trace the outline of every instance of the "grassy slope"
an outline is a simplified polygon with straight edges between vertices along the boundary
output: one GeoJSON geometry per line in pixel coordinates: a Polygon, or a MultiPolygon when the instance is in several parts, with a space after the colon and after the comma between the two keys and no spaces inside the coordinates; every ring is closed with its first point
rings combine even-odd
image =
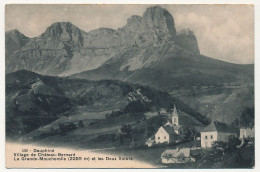
{"type": "Polygon", "coordinates": [[[245,108],[254,106],[254,90],[253,86],[244,86],[230,87],[226,86],[218,88],[213,88],[199,89],[195,95],[191,95],[189,89],[186,94],[180,93],[179,95],[175,91],[174,96],[178,95],[177,97],[181,100],[185,102],[202,114],[214,120],[218,120],[224,122],[230,123],[241,115],[245,108]]]}
{"type": "Polygon", "coordinates": [[[139,89],[144,96],[151,100],[150,106],[161,107],[169,109],[175,104],[182,110],[192,115],[194,115],[199,119],[199,115],[183,103],[176,99],[172,98],[169,94],[152,89],[148,87],[116,81],[105,80],[99,81],[93,81],[78,79],[72,79],[39,75],[32,72],[24,71],[17,71],[19,72],[11,73],[6,75],[6,100],[7,134],[9,136],[19,136],[27,133],[42,126],[41,131],[46,124],[50,123],[64,115],[71,116],[71,120],[78,121],[79,119],[85,121],[93,119],[104,119],[104,115],[114,110],[122,109],[129,103],[128,98],[129,93],[133,93],[137,94],[135,90],[139,89]]]}

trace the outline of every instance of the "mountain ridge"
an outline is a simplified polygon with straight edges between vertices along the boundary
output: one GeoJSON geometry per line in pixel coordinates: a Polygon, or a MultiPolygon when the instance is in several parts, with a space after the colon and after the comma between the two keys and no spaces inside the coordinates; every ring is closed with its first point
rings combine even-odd
{"type": "MultiPolygon", "coordinates": [[[[180,36],[176,38],[176,31],[173,17],[167,10],[158,6],[148,8],[144,13],[143,17],[134,15],[129,18],[126,25],[118,29],[100,28],[87,32],[84,31],[69,22],[57,22],[48,27],[44,33],[36,37],[28,38],[28,42],[17,50],[6,54],[6,73],[24,69],[47,75],[69,75],[87,70],[95,69],[103,64],[108,60],[121,53],[124,53],[130,47],[138,47],[141,49],[145,49],[149,47],[157,47],[163,44],[170,43],[183,48],[196,54],[199,54],[199,51],[195,35],[191,36],[183,34],[183,41],[180,41],[180,36]],[[188,42],[190,42],[188,46],[184,45],[188,42]],[[38,61],[34,61],[36,57],[38,61]]],[[[11,45],[6,41],[6,49],[11,45]]],[[[8,38],[8,31],[6,35],[8,38]]]]}

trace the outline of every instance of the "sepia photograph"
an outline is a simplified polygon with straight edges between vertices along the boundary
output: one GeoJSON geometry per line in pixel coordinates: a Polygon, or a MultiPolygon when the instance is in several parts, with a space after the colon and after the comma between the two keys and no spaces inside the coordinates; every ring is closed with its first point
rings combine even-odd
{"type": "Polygon", "coordinates": [[[5,115],[5,154],[6,168],[123,168],[186,169],[255,169],[255,63],[254,4],[248,4],[102,4],[5,4],[5,58],[5,115]]]}

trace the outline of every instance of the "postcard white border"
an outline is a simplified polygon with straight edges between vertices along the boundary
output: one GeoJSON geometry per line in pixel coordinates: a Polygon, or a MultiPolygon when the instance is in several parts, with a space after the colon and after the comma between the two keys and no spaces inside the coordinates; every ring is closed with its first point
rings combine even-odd
{"type": "MultiPolygon", "coordinates": [[[[255,162],[256,166],[254,170],[236,169],[213,169],[209,171],[234,171],[260,171],[260,164],[259,158],[260,154],[260,150],[258,146],[260,142],[259,139],[260,119],[260,102],[259,98],[260,78],[260,63],[259,65],[260,52],[260,1],[256,0],[159,0],[161,1],[155,0],[95,0],[1,0],[0,12],[0,33],[1,37],[0,42],[0,58],[1,56],[0,65],[0,122],[1,120],[0,127],[0,171],[18,171],[18,170],[22,172],[39,171],[79,171],[85,170],[90,171],[102,171],[105,169],[99,170],[101,169],[6,169],[5,166],[5,97],[5,52],[4,54],[5,46],[5,41],[4,37],[5,33],[5,14],[4,16],[5,8],[5,4],[62,4],[125,4],[253,4],[255,8],[255,68],[255,101],[256,141],[255,151],[256,157],[255,162]]],[[[107,169],[104,171],[134,171],[157,171],[163,169],[154,169],[150,170],[146,169],[107,169]]],[[[164,169],[167,171],[173,170],[176,171],[196,171],[200,170],[204,171],[208,171],[210,169],[188,169],[184,170],[178,169],[164,169]]]]}

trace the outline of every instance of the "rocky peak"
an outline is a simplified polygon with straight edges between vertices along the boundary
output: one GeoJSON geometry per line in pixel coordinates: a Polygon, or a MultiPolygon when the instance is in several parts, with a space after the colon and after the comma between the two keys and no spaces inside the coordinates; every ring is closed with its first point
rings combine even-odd
{"type": "Polygon", "coordinates": [[[183,31],[176,35],[176,31],[173,17],[167,10],[158,6],[154,6],[147,9],[142,16],[134,15],[129,18],[126,25],[121,28],[116,29],[102,28],[97,29],[87,32],[81,30],[69,22],[60,22],[54,23],[46,29],[46,31],[39,36],[32,38],[27,38],[16,30],[5,33],[11,38],[6,37],[6,53],[8,56],[6,63],[7,72],[18,71],[16,70],[24,69],[50,75],[65,74],[70,74],[98,68],[110,59],[115,59],[121,57],[124,62],[122,69],[128,67],[129,71],[139,69],[148,66],[169,56],[166,54],[171,54],[175,53],[176,47],[183,47],[180,49],[196,54],[200,53],[198,47],[197,40],[194,34],[189,30],[183,31]],[[12,39],[14,38],[22,38],[24,39],[12,39]]]}
{"type": "Polygon", "coordinates": [[[124,27],[117,30],[122,39],[122,44],[127,45],[131,45],[140,47],[155,46],[161,45],[163,43],[170,39],[175,38],[176,34],[176,30],[174,24],[174,20],[171,14],[165,9],[158,6],[154,6],[149,8],[144,12],[143,17],[136,15],[131,16],[127,21],[127,23],[124,27]]]}
{"type": "Polygon", "coordinates": [[[13,30],[8,31],[7,30],[6,35],[19,37],[28,38],[16,29],[13,30]]]}
{"type": "Polygon", "coordinates": [[[8,54],[14,51],[19,49],[23,46],[28,42],[29,38],[27,37],[16,29],[8,31],[5,33],[6,49],[6,53],[8,54]]]}
{"type": "Polygon", "coordinates": [[[40,36],[43,38],[48,38],[56,40],[67,41],[80,41],[81,38],[82,40],[82,31],[74,25],[72,23],[68,22],[56,22],[47,28],[45,32],[40,36]]]}
{"type": "Polygon", "coordinates": [[[154,7],[146,8],[148,9],[144,12],[143,17],[145,23],[148,28],[158,30],[158,32],[161,32],[165,34],[171,34],[169,35],[174,36],[176,35],[176,31],[174,23],[174,20],[171,14],[165,9],[159,6],[152,6],[154,7]]]}
{"type": "Polygon", "coordinates": [[[127,19],[127,25],[130,25],[134,23],[135,24],[136,23],[140,23],[142,21],[142,17],[137,15],[135,15],[131,16],[131,17],[127,19]]]}

